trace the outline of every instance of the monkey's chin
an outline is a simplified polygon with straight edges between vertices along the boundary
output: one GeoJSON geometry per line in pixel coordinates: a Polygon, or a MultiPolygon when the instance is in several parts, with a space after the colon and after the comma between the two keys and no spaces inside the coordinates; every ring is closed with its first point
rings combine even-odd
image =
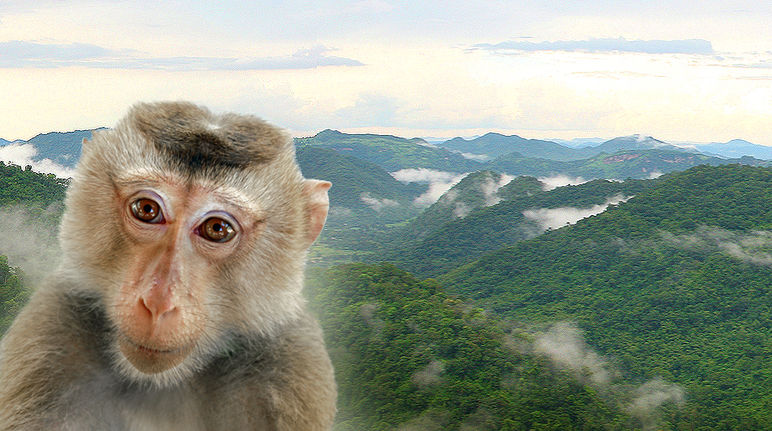
{"type": "Polygon", "coordinates": [[[123,355],[139,372],[146,374],[155,374],[163,372],[180,365],[193,349],[193,344],[177,348],[162,350],[147,347],[133,342],[127,339],[124,339],[119,342],[118,348],[123,355]]]}

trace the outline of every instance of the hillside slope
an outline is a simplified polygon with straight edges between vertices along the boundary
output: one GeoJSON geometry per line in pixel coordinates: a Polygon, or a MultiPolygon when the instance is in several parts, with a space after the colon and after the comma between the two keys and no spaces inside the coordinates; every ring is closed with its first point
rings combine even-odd
{"type": "Polygon", "coordinates": [[[441,278],[452,291],[473,298],[494,312],[508,318],[547,322],[572,320],[585,330],[589,342],[637,378],[648,379],[660,376],[683,385],[688,398],[684,419],[702,429],[772,429],[772,370],[768,360],[772,355],[772,242],[772,169],[732,165],[716,167],[703,166],[663,177],[656,186],[599,215],[490,254],[441,278]]]}
{"type": "Polygon", "coordinates": [[[325,130],[312,137],[295,139],[296,145],[300,147],[310,146],[331,149],[342,153],[351,155],[376,164],[390,172],[408,168],[426,168],[460,173],[478,170],[482,165],[478,162],[467,159],[460,155],[444,149],[428,145],[425,141],[418,139],[408,139],[386,135],[360,134],[347,134],[332,130],[325,130]]]}
{"type": "Polygon", "coordinates": [[[339,391],[336,431],[383,430],[581,430],[596,429],[615,430],[640,429],[641,423],[625,413],[619,399],[577,382],[576,377],[566,372],[556,371],[545,357],[525,351],[532,342],[527,334],[512,334],[500,320],[445,294],[435,282],[418,280],[409,274],[390,265],[374,266],[358,264],[341,266],[312,275],[306,291],[324,329],[326,340],[336,372],[339,391]]]}
{"type": "Polygon", "coordinates": [[[634,195],[651,186],[652,181],[630,180],[622,183],[603,180],[595,180],[581,185],[560,187],[549,191],[533,190],[533,178],[521,177],[501,189],[501,196],[508,198],[492,206],[481,206],[464,214],[454,212],[460,202],[445,196],[426,212],[410,223],[395,238],[399,239],[385,255],[385,259],[392,261],[420,276],[438,276],[453,268],[476,259],[483,254],[541,234],[546,228],[539,223],[543,218],[551,217],[569,222],[602,211],[609,205],[634,195]],[[520,193],[507,196],[518,184],[527,186],[520,193]],[[422,219],[431,215],[430,222],[422,219]]]}

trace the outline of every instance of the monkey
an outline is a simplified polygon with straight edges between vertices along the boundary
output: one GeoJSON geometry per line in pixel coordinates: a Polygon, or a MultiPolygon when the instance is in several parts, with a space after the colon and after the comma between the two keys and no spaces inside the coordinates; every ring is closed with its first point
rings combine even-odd
{"type": "Polygon", "coordinates": [[[302,293],[306,253],[324,226],[329,206],[327,181],[304,178],[296,162],[293,141],[286,132],[254,116],[229,113],[217,114],[189,102],[136,103],[114,128],[96,132],[85,143],[67,194],[59,234],[62,262],[35,291],[0,343],[0,430],[329,430],[335,418],[337,392],[333,370],[318,323],[308,312],[302,293]]]}

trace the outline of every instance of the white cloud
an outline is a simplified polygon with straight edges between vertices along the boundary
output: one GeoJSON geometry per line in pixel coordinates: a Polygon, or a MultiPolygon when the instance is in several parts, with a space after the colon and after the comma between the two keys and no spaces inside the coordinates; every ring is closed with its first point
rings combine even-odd
{"type": "Polygon", "coordinates": [[[667,241],[681,248],[705,250],[718,250],[739,260],[755,265],[772,267],[772,231],[756,231],[740,233],[714,227],[700,226],[693,234],[675,235],[668,232],[661,232],[661,236],[667,241]]]}
{"type": "Polygon", "coordinates": [[[714,53],[711,42],[706,40],[699,39],[677,40],[629,40],[621,38],[616,38],[576,40],[534,42],[521,40],[517,41],[509,41],[492,44],[487,43],[474,45],[473,49],[484,50],[504,54],[519,51],[573,51],[596,52],[627,52],[653,54],[688,54],[709,55],[714,53]]]}
{"type": "Polygon", "coordinates": [[[363,66],[361,62],[352,59],[327,55],[332,50],[323,46],[316,46],[310,49],[302,49],[289,56],[273,57],[196,57],[188,56],[166,57],[151,57],[135,50],[112,50],[92,44],[75,43],[63,44],[50,44],[26,41],[15,40],[0,43],[0,68],[45,68],[74,67],[120,69],[164,70],[173,71],[203,71],[226,70],[232,71],[309,69],[325,66],[363,66]]]}
{"type": "Polygon", "coordinates": [[[605,203],[585,208],[565,207],[532,209],[521,212],[526,218],[535,222],[543,229],[554,229],[575,223],[584,218],[599,214],[607,209],[609,205],[616,205],[626,201],[631,197],[625,197],[618,195],[608,199],[605,203]]]}
{"type": "Polygon", "coordinates": [[[27,165],[31,165],[34,171],[45,173],[51,173],[61,178],[67,178],[72,177],[74,170],[60,165],[49,159],[43,159],[39,161],[32,160],[37,154],[37,149],[31,144],[12,143],[8,145],[0,147],[0,160],[8,163],[12,163],[23,167],[27,165]]]}
{"type": "Polygon", "coordinates": [[[533,346],[533,352],[547,356],[557,367],[572,373],[578,378],[605,392],[613,394],[619,405],[641,421],[644,430],[655,430],[659,424],[658,408],[667,403],[682,404],[685,397],[683,388],[679,385],[667,382],[658,377],[648,381],[634,388],[618,382],[621,373],[605,358],[588,346],[581,331],[574,323],[565,321],[555,323],[544,332],[536,334],[533,346]]]}
{"type": "Polygon", "coordinates": [[[491,158],[487,155],[481,154],[477,154],[462,152],[458,153],[467,159],[479,161],[483,162],[488,160],[491,158]]]}
{"type": "Polygon", "coordinates": [[[537,179],[544,184],[543,189],[546,191],[552,190],[558,187],[569,185],[577,185],[582,184],[589,181],[581,177],[570,177],[566,175],[557,175],[549,177],[541,177],[537,179]]]}
{"type": "Polygon", "coordinates": [[[644,431],[654,430],[658,428],[659,419],[655,412],[661,405],[668,403],[683,404],[685,396],[683,388],[676,384],[669,383],[660,378],[655,378],[637,387],[634,392],[635,397],[630,404],[628,408],[633,415],[641,420],[644,431]]]}
{"type": "Polygon", "coordinates": [[[387,198],[380,199],[372,197],[369,192],[365,192],[360,195],[360,200],[371,208],[377,212],[380,212],[383,208],[400,206],[398,202],[387,198]]]}
{"type": "Polygon", "coordinates": [[[424,387],[438,384],[442,382],[441,374],[444,372],[444,363],[438,360],[433,360],[423,368],[414,373],[411,380],[420,387],[424,387]]]}
{"type": "MultiPolygon", "coordinates": [[[[46,225],[32,220],[26,209],[12,207],[0,208],[0,251],[9,258],[9,265],[20,267],[33,284],[40,282],[56,268],[60,260],[61,254],[58,244],[57,236],[58,226],[46,225]]],[[[53,206],[46,211],[57,211],[57,207],[53,206]]]]}
{"type": "Polygon", "coordinates": [[[561,368],[572,371],[581,376],[588,376],[591,382],[598,385],[605,385],[611,382],[612,372],[607,361],[587,346],[581,332],[572,322],[558,322],[550,327],[547,332],[538,335],[534,342],[534,348],[535,352],[546,355],[561,368]]]}
{"type": "Polygon", "coordinates": [[[444,194],[468,174],[468,173],[461,174],[424,168],[416,169],[404,169],[390,173],[394,178],[400,181],[405,182],[429,183],[428,190],[413,201],[415,205],[421,207],[427,207],[434,203],[444,194]]]}
{"type": "Polygon", "coordinates": [[[463,218],[467,216],[471,211],[471,209],[465,203],[461,202],[456,202],[455,205],[453,212],[453,215],[458,218],[463,218]]]}
{"type": "Polygon", "coordinates": [[[656,170],[649,173],[647,178],[650,179],[655,179],[663,175],[663,172],[656,170]]]}
{"type": "Polygon", "coordinates": [[[447,182],[436,182],[429,184],[428,190],[423,194],[417,197],[414,201],[414,205],[421,207],[429,206],[435,202],[445,193],[461,180],[466,174],[462,174],[447,182]]]}
{"type": "Polygon", "coordinates": [[[507,184],[515,178],[514,176],[506,174],[501,174],[497,182],[492,177],[488,177],[486,181],[480,185],[481,187],[485,201],[483,206],[490,206],[498,204],[502,199],[496,194],[500,188],[507,184]]]}
{"type": "Polygon", "coordinates": [[[453,181],[459,174],[451,172],[437,170],[425,168],[419,168],[415,169],[411,168],[412,169],[404,169],[390,173],[392,176],[399,181],[407,183],[415,182],[420,183],[447,182],[453,181]]]}

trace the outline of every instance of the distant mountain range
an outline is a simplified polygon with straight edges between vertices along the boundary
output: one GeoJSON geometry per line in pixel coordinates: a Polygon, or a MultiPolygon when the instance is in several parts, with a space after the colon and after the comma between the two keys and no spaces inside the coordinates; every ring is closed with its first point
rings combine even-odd
{"type": "Polygon", "coordinates": [[[296,143],[299,148],[310,146],[314,147],[332,149],[341,153],[351,155],[376,164],[389,171],[395,171],[408,168],[426,168],[457,172],[468,172],[480,169],[482,164],[464,157],[460,154],[445,149],[432,146],[420,138],[409,139],[386,135],[360,134],[347,134],[327,129],[312,137],[296,139],[296,143]]]}
{"type": "Polygon", "coordinates": [[[772,147],[757,145],[741,139],[735,139],[725,143],[695,144],[697,150],[706,154],[714,154],[725,157],[734,157],[751,156],[759,159],[768,160],[772,160],[772,147]]]}
{"type": "MultiPolygon", "coordinates": [[[[460,173],[488,169],[515,174],[541,175],[547,173],[570,173],[594,176],[607,175],[621,175],[613,178],[644,178],[652,172],[668,172],[685,168],[670,169],[675,166],[669,161],[657,162],[650,152],[646,171],[596,169],[581,167],[598,162],[589,160],[602,154],[611,155],[623,151],[633,154],[646,150],[652,150],[700,154],[727,160],[723,161],[701,158],[688,158],[685,163],[707,163],[715,165],[724,163],[765,164],[749,158],[772,161],[772,148],[737,139],[723,143],[673,145],[649,136],[635,135],[619,137],[599,143],[597,138],[579,139],[557,142],[491,133],[469,140],[459,137],[432,144],[420,138],[410,139],[387,135],[365,134],[348,134],[328,129],[310,137],[296,139],[297,148],[308,147],[326,148],[373,163],[390,172],[410,168],[423,168],[460,173]],[[572,162],[586,161],[578,164],[566,165],[551,162],[572,162]],[[523,166],[533,166],[526,170],[523,166]]],[[[80,155],[82,139],[89,139],[96,129],[40,134],[26,141],[21,140],[11,141],[0,139],[0,146],[31,144],[38,150],[33,161],[48,159],[66,168],[73,168],[80,155]]],[[[640,164],[644,158],[633,163],[640,164]]],[[[631,161],[638,157],[629,157],[631,161]]]]}

